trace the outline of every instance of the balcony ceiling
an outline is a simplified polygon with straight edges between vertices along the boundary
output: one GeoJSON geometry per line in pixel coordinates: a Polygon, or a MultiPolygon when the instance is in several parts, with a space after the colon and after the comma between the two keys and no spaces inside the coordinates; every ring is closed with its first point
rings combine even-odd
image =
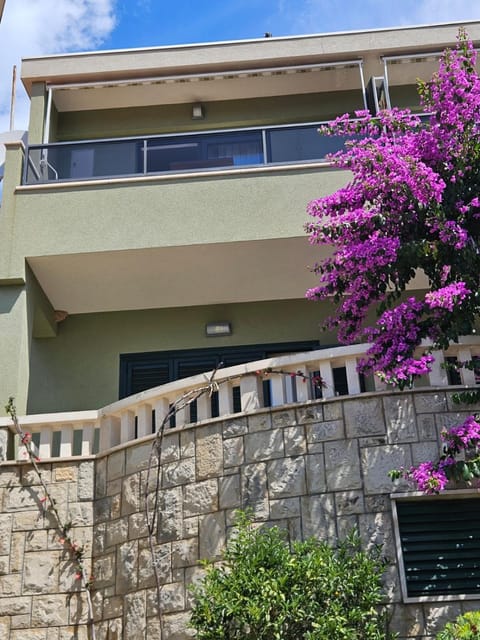
{"type": "Polygon", "coordinates": [[[265,97],[356,89],[361,90],[361,75],[359,63],[346,63],[345,65],[317,66],[308,65],[296,68],[279,68],[181,76],[161,77],[146,79],[142,78],[113,83],[105,82],[53,87],[53,99],[58,112],[134,107],[164,104],[176,104],[265,97]]]}
{"type": "Polygon", "coordinates": [[[321,257],[320,249],[309,245],[305,237],[293,238],[132,250],[35,257],[28,258],[28,262],[54,309],[66,311],[70,314],[188,306],[282,299],[297,299],[303,297],[305,290],[315,284],[315,278],[307,268],[321,257]]]}

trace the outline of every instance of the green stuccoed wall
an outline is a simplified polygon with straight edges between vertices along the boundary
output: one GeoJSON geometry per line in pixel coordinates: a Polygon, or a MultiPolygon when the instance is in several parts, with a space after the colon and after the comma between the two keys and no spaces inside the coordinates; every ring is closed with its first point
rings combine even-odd
{"type": "Polygon", "coordinates": [[[333,336],[320,330],[326,307],[303,300],[293,300],[225,305],[73,315],[58,325],[56,338],[32,339],[30,360],[30,381],[28,389],[28,413],[38,413],[99,408],[118,399],[119,369],[119,354],[124,353],[230,346],[310,340],[319,340],[320,344],[329,345],[337,343],[333,336]],[[230,337],[210,338],[205,337],[205,323],[225,319],[231,322],[234,331],[230,337]]]}

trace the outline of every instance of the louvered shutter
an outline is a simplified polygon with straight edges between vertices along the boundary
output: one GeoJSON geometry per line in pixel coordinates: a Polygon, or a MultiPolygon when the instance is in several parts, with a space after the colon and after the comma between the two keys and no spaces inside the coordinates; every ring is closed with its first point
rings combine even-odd
{"type": "Polygon", "coordinates": [[[480,594],[480,497],[464,499],[443,499],[408,501],[398,500],[396,506],[408,597],[468,594],[480,594]]]}

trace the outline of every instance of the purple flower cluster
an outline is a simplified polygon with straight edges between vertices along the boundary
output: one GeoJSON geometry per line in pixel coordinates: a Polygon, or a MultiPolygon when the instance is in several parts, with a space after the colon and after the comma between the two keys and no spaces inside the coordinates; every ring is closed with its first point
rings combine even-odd
{"type": "Polygon", "coordinates": [[[455,282],[442,288],[429,292],[425,296],[425,302],[430,309],[438,308],[453,312],[455,304],[456,306],[465,299],[471,292],[466,286],[464,282],[455,282]]]}
{"type": "MultiPolygon", "coordinates": [[[[456,456],[465,451],[475,449],[480,442],[480,424],[474,416],[468,416],[462,424],[444,430],[441,437],[444,443],[444,454],[437,462],[426,461],[405,471],[397,472],[397,477],[401,476],[414,483],[419,490],[428,494],[438,493],[444,490],[458,463],[456,456]]],[[[463,461],[459,464],[465,465],[463,461]]]]}
{"type": "Polygon", "coordinates": [[[334,193],[311,202],[307,209],[311,219],[306,227],[311,243],[334,247],[333,254],[313,268],[319,278],[318,285],[306,293],[311,300],[333,299],[338,307],[325,326],[337,329],[340,342],[350,343],[362,337],[374,342],[360,368],[380,372],[388,382],[398,383],[428,372],[433,358],[428,354],[417,357],[416,351],[424,338],[432,339],[437,346],[458,338],[459,329],[471,328],[480,309],[480,299],[475,294],[480,288],[480,199],[478,192],[480,169],[480,79],[475,69],[475,52],[464,32],[460,32],[458,48],[444,53],[434,80],[419,87],[424,110],[432,114],[426,123],[407,110],[385,110],[373,117],[365,110],[337,118],[328,128],[328,133],[355,136],[332,160],[337,167],[349,170],[353,177],[348,184],[334,193]],[[401,296],[420,268],[427,275],[431,290],[422,301],[401,296]],[[368,316],[380,306],[382,311],[375,327],[368,327],[368,316]]]}

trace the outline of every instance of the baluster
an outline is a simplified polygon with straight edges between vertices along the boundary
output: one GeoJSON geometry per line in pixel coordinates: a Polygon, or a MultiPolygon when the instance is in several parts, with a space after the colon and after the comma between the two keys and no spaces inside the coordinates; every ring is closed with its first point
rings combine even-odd
{"type": "Polygon", "coordinates": [[[348,391],[349,395],[352,395],[361,393],[360,382],[359,375],[357,369],[357,362],[356,358],[349,358],[345,360],[345,364],[347,380],[348,391]]]}
{"type": "MultiPolygon", "coordinates": [[[[165,397],[161,397],[156,400],[153,405],[155,413],[155,431],[159,430],[165,417],[169,411],[169,400],[165,397]]],[[[169,428],[170,425],[167,423],[164,427],[169,428]]]]}
{"type": "Polygon", "coordinates": [[[81,456],[87,456],[93,454],[94,432],[94,424],[84,424],[82,431],[82,437],[81,456]]]}
{"type": "Polygon", "coordinates": [[[271,406],[279,406],[286,403],[286,383],[285,376],[282,374],[271,374],[270,379],[271,401],[271,406]]]}
{"type": "Polygon", "coordinates": [[[435,358],[431,365],[431,371],[428,375],[430,382],[431,386],[448,386],[448,380],[447,371],[444,366],[445,361],[444,354],[441,350],[437,350],[432,352],[432,356],[435,358]]]}
{"type": "MultiPolygon", "coordinates": [[[[476,384],[474,371],[464,367],[460,369],[460,370],[463,385],[475,386],[476,384]]],[[[458,353],[457,357],[459,362],[471,362],[472,358],[471,352],[469,348],[463,347],[458,349],[458,353]]]]}
{"type": "Polygon", "coordinates": [[[137,407],[137,438],[141,438],[146,436],[151,435],[152,431],[151,426],[152,422],[152,409],[151,405],[147,404],[143,404],[137,407]]]}
{"type": "Polygon", "coordinates": [[[204,394],[197,398],[196,404],[197,406],[197,420],[200,421],[205,420],[211,417],[211,399],[208,393],[204,393],[204,394]]]}
{"type": "Polygon", "coordinates": [[[322,390],[322,394],[323,398],[328,398],[335,397],[335,391],[333,375],[332,367],[330,361],[321,361],[319,364],[320,375],[322,379],[325,386],[322,390]]]}
{"type": "Polygon", "coordinates": [[[39,453],[39,458],[41,459],[50,458],[52,451],[51,452],[53,434],[52,430],[50,426],[43,425],[40,430],[39,453]]]}
{"type": "Polygon", "coordinates": [[[60,441],[60,445],[59,458],[68,457],[72,456],[73,434],[73,425],[64,425],[60,431],[60,435],[61,439],[60,441]]]}
{"type": "MultiPolygon", "coordinates": [[[[233,397],[232,386],[231,382],[226,382],[219,385],[218,397],[219,405],[219,416],[229,415],[233,414],[233,397]]],[[[242,405],[242,411],[243,409],[243,403],[242,405]]]]}
{"type": "Polygon", "coordinates": [[[242,377],[240,380],[241,405],[242,411],[253,411],[263,407],[263,394],[262,381],[260,377],[255,375],[242,377]]]}
{"type": "Polygon", "coordinates": [[[189,415],[190,405],[186,405],[188,406],[183,406],[176,411],[176,420],[175,425],[176,427],[183,426],[186,424],[188,424],[190,420],[189,421],[190,416],[189,415]]]}
{"type": "Polygon", "coordinates": [[[128,410],[121,413],[120,418],[120,441],[122,444],[130,441],[135,439],[135,415],[133,411],[128,410]]]}
{"type": "Polygon", "coordinates": [[[100,441],[99,450],[102,452],[120,444],[120,420],[114,416],[106,416],[102,418],[100,425],[100,441]]]}
{"type": "Polygon", "coordinates": [[[297,368],[296,371],[306,377],[296,376],[294,379],[296,387],[296,402],[307,402],[310,398],[310,386],[307,382],[307,371],[304,365],[297,368]]]}

